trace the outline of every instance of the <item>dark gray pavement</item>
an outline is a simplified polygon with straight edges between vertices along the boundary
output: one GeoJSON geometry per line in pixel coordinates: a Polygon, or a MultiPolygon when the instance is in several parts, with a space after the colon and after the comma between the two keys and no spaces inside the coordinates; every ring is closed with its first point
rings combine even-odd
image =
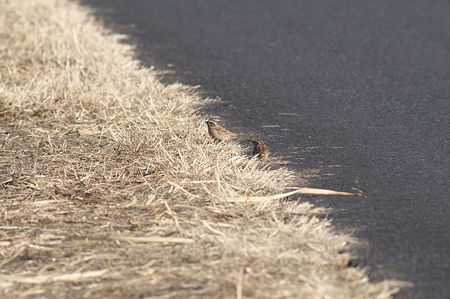
{"type": "Polygon", "coordinates": [[[398,298],[450,298],[450,1],[409,0],[287,1],[257,0],[247,1],[157,0],[83,0],[95,8],[115,30],[130,34],[140,49],[139,58],[146,64],[177,71],[175,77],[165,78],[200,86],[205,95],[223,98],[224,104],[208,108],[208,112],[222,116],[229,126],[258,134],[265,139],[275,154],[285,157],[295,169],[320,168],[320,176],[312,179],[311,185],[342,190],[354,187],[364,191],[364,198],[310,198],[314,203],[335,209],[330,216],[338,227],[351,231],[369,244],[359,254],[373,279],[397,278],[412,281],[417,287],[401,294],[398,298]],[[279,128],[269,128],[264,125],[279,125],[279,128]]]}

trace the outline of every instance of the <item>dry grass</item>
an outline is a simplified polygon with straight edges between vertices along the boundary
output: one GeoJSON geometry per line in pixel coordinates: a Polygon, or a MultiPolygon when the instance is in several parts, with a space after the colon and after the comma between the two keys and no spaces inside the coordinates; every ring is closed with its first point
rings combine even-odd
{"type": "Polygon", "coordinates": [[[335,234],[327,221],[314,216],[317,211],[307,204],[294,201],[264,201],[256,204],[223,202],[224,197],[261,196],[283,192],[288,184],[295,183],[293,174],[283,169],[271,170],[269,165],[246,157],[238,144],[217,144],[208,139],[203,119],[195,113],[204,103],[194,91],[182,85],[161,85],[151,71],[137,65],[130,47],[118,43],[119,36],[108,34],[92,21],[85,9],[66,0],[0,0],[0,249],[0,298],[145,298],[247,297],[261,298],[389,298],[401,284],[394,282],[369,283],[363,270],[346,267],[349,257],[345,252],[352,240],[348,236],[335,234]]]}

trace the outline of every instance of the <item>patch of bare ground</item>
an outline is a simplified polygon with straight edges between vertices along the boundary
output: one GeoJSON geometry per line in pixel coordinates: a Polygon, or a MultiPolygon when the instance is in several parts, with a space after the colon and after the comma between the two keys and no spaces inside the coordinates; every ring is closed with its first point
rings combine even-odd
{"type": "Polygon", "coordinates": [[[89,11],[75,3],[64,0],[0,0],[0,298],[245,298],[389,298],[403,284],[392,281],[370,283],[363,269],[345,267],[350,258],[346,251],[352,240],[349,236],[335,233],[327,221],[316,217],[317,210],[296,198],[252,204],[223,202],[224,197],[268,195],[285,191],[286,185],[294,183],[294,174],[284,169],[271,169],[271,164],[248,158],[238,144],[213,143],[207,135],[204,120],[195,113],[205,102],[193,90],[181,85],[161,85],[152,71],[141,67],[133,58],[133,49],[118,42],[119,37],[107,32],[89,16],[89,11]]]}

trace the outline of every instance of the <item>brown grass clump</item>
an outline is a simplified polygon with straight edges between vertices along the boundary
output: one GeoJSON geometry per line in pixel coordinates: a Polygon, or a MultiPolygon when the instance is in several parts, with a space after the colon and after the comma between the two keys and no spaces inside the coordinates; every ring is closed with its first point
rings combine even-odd
{"type": "Polygon", "coordinates": [[[293,174],[285,169],[269,170],[270,165],[245,157],[237,144],[213,143],[207,136],[204,121],[195,111],[205,104],[193,90],[178,84],[163,86],[150,70],[139,67],[131,48],[117,42],[120,37],[108,33],[94,22],[86,9],[66,0],[0,0],[0,298],[198,298],[250,297],[258,298],[388,298],[401,285],[394,282],[369,283],[363,270],[345,267],[350,257],[344,253],[351,239],[347,236],[334,233],[326,220],[319,219],[310,205],[293,201],[264,201],[256,204],[224,202],[223,198],[266,195],[283,192],[288,184],[293,182],[293,174]]]}

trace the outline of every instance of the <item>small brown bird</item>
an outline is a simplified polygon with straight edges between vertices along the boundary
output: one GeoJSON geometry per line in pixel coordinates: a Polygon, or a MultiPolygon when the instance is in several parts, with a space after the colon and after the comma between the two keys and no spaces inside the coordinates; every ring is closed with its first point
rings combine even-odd
{"type": "Polygon", "coordinates": [[[237,140],[242,138],[240,134],[234,133],[227,130],[219,125],[214,121],[210,120],[209,119],[206,123],[208,127],[208,132],[211,137],[212,138],[217,141],[230,141],[237,140]]]}
{"type": "Polygon", "coordinates": [[[253,157],[257,157],[262,160],[266,160],[270,153],[268,148],[266,144],[260,140],[255,140],[249,139],[253,144],[254,145],[253,152],[253,157]]]}

